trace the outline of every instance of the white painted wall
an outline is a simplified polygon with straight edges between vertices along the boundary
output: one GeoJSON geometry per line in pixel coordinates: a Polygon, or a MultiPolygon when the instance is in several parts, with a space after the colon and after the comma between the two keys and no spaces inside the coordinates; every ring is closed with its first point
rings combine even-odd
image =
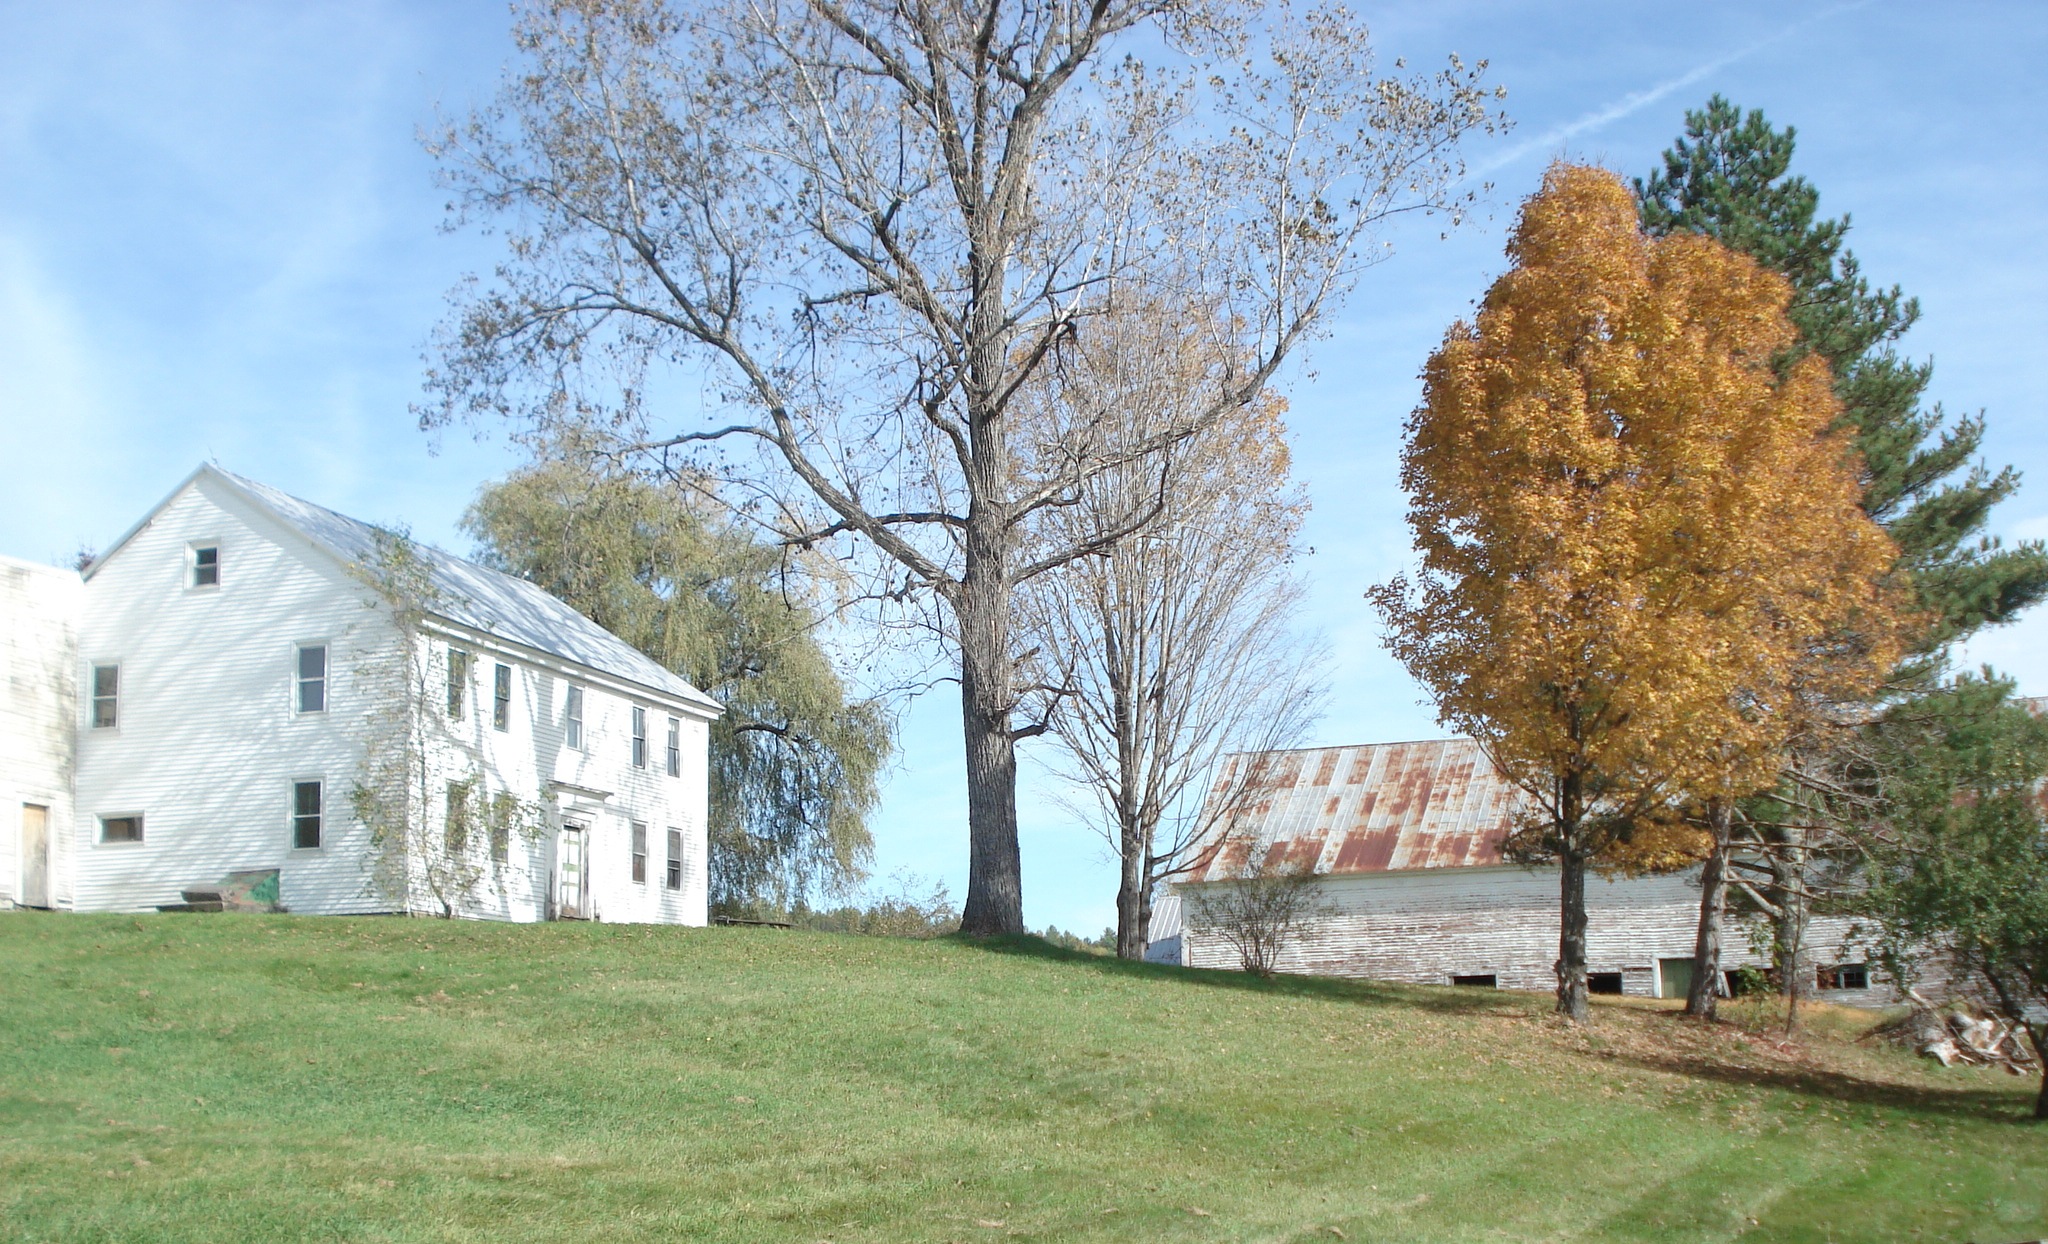
{"type": "Polygon", "coordinates": [[[77,709],[76,617],[82,592],[81,578],[73,571],[0,557],[0,906],[20,902],[23,865],[21,827],[24,804],[48,808],[51,898],[53,905],[68,905],[73,770],[75,751],[73,724],[77,709]]]}
{"type": "MultiPolygon", "coordinates": [[[[203,473],[92,573],[85,586],[73,676],[88,688],[93,664],[121,665],[120,722],[114,729],[93,729],[87,692],[71,711],[79,742],[73,834],[80,910],[131,910],[178,902],[180,891],[237,870],[278,868],[281,902],[293,912],[338,913],[408,909],[439,914],[440,904],[418,886],[394,894],[375,884],[369,834],[353,817],[347,794],[360,779],[371,739],[394,729],[413,729],[427,762],[420,815],[444,825],[446,782],[479,777],[481,805],[500,790],[548,808],[548,833],[512,843],[511,857],[456,903],[462,916],[519,920],[546,919],[554,880],[556,831],[565,813],[588,824],[596,915],[601,919],[703,924],[706,917],[706,725],[702,710],[475,630],[433,623],[410,647],[368,587],[323,550],[231,487],[203,473]],[[328,708],[313,715],[294,711],[295,659],[300,643],[329,645],[328,708]],[[317,779],[325,785],[325,824],[319,849],[291,847],[292,784],[317,779]],[[447,647],[452,643],[474,654],[462,719],[446,715],[447,647]],[[189,549],[202,542],[222,549],[219,587],[189,587],[189,549]],[[566,686],[585,686],[585,747],[569,750],[562,739],[566,686]],[[641,770],[630,765],[629,706],[636,701],[650,710],[649,764],[641,770]],[[144,842],[101,843],[100,817],[136,813],[145,817],[144,842]],[[676,891],[663,886],[665,830],[684,830],[684,884],[676,891]],[[493,674],[500,661],[513,669],[513,696],[505,729],[493,725],[493,674]],[[409,727],[392,716],[409,647],[418,709],[409,727]],[[630,881],[630,822],[649,827],[647,880],[630,881]],[[665,774],[666,722],[682,717],[682,776],[665,774]],[[560,781],[596,794],[558,791],[560,781]]],[[[487,834],[469,844],[476,859],[490,860],[487,834]]]]}
{"type": "MultiPolygon", "coordinates": [[[[1559,870],[1502,866],[1414,870],[1320,877],[1318,883],[1329,914],[1307,923],[1283,950],[1278,968],[1287,972],[1448,985],[1454,975],[1494,975],[1502,989],[1554,991],[1560,915],[1559,870]]],[[[1695,871],[1665,876],[1587,879],[1589,972],[1623,972],[1624,992],[1647,997],[1658,994],[1658,959],[1692,957],[1697,928],[1699,896],[1695,871]]],[[[1200,918],[1200,895],[1218,886],[1183,886],[1188,963],[1196,967],[1239,968],[1238,953],[1200,918]]],[[[1822,917],[1810,923],[1806,947],[1811,963],[1866,962],[1869,952],[1848,942],[1850,921],[1822,917]]],[[[1763,966],[1766,959],[1732,919],[1723,928],[1723,967],[1763,966]]],[[[1815,993],[1826,1000],[1878,1006],[1894,998],[1873,969],[1871,990],[1815,993]]]]}

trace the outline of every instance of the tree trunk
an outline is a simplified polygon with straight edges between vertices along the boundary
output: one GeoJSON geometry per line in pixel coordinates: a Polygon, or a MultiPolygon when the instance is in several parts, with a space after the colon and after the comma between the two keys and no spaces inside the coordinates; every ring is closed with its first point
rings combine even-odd
{"type": "Polygon", "coordinates": [[[2028,1030],[2029,1038],[2034,1047],[2036,1059],[2042,1065],[2042,1082],[2035,1104],[2033,1116],[2037,1120],[2048,1120],[2048,1030],[2040,1026],[2029,1025],[2028,1030]]]}
{"type": "Polygon", "coordinates": [[[1560,954],[1556,969],[1558,979],[1557,1012],[1581,1026],[1589,1021],[1586,957],[1587,914],[1585,900],[1586,857],[1573,844],[1560,851],[1561,877],[1561,915],[1560,954]]]}
{"type": "Polygon", "coordinates": [[[1716,799],[1710,802],[1708,810],[1714,846],[1704,866],[1701,881],[1702,892],[1696,940],[1693,979],[1690,986],[1685,1013],[1690,1016],[1711,1020],[1716,1016],[1720,977],[1720,929],[1725,906],[1733,808],[1726,800],[1716,799]]]}
{"type": "Polygon", "coordinates": [[[1771,857],[1774,895],[1779,912],[1775,919],[1776,949],[1775,957],[1780,979],[1780,990],[1786,1001],[1786,1031],[1796,1028],[1799,1004],[1806,991],[1806,969],[1804,939],[1809,910],[1806,882],[1806,852],[1803,830],[1785,830],[1771,857]]]}
{"type": "Polygon", "coordinates": [[[1129,960],[1143,960],[1147,943],[1148,905],[1145,901],[1148,882],[1146,863],[1148,852],[1135,818],[1125,814],[1120,829],[1120,878],[1117,899],[1118,920],[1116,943],[1117,957],[1129,960]]]}
{"type": "Polygon", "coordinates": [[[1009,638],[1011,590],[1008,580],[1008,535],[985,513],[971,521],[966,532],[966,569],[952,600],[959,629],[962,704],[970,849],[968,888],[960,931],[973,937],[1022,933],[1021,872],[1016,810],[1016,760],[1012,716],[1015,701],[1009,638]]]}

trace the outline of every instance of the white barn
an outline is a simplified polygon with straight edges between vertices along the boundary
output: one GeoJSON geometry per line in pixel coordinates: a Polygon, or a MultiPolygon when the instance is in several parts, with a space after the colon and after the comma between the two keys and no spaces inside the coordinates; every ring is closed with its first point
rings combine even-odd
{"type": "Polygon", "coordinates": [[[82,574],[0,562],[5,700],[0,712],[0,901],[94,912],[180,905],[187,891],[227,888],[229,901],[315,914],[399,911],[525,921],[558,918],[703,925],[707,911],[707,733],[718,703],[532,584],[460,560],[210,466],[202,466],[82,574]]]}
{"type": "MultiPolygon", "coordinates": [[[[1559,933],[1559,870],[1504,861],[1501,850],[1522,806],[1522,793],[1497,772],[1472,739],[1452,739],[1289,751],[1266,757],[1230,840],[1175,889],[1182,898],[1184,961],[1195,967],[1237,968],[1238,954],[1214,927],[1203,927],[1201,899],[1241,875],[1249,852],[1313,869],[1323,911],[1287,940],[1277,965],[1282,971],[1434,984],[1463,984],[1522,990],[1554,990],[1559,933]]],[[[1683,998],[1691,979],[1699,902],[1697,869],[1662,876],[1587,878],[1588,966],[1594,992],[1683,998]]],[[[1882,1005],[1896,997],[1843,918],[1815,917],[1803,945],[1815,998],[1856,1005],[1882,1005]]],[[[1723,969],[1765,966],[1764,947],[1751,945],[1740,921],[1729,920],[1723,931],[1723,969]]],[[[1216,789],[1240,792],[1235,768],[1251,761],[1242,755],[1229,757],[1216,789]]]]}

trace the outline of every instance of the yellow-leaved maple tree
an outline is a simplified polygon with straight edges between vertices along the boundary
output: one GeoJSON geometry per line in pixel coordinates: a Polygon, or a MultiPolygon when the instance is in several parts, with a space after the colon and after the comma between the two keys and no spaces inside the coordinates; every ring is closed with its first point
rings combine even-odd
{"type": "Polygon", "coordinates": [[[1587,1018],[1585,873],[1641,825],[1688,798],[1719,808],[1772,784],[1813,690],[1874,684],[1895,654],[1885,622],[1893,544],[1860,510],[1855,465],[1825,365],[1813,356],[1778,368],[1793,337],[1783,279],[1703,235],[1644,236],[1628,189],[1602,169],[1558,163],[1524,207],[1507,251],[1513,266],[1492,285],[1473,323],[1455,323],[1425,369],[1425,399],[1408,421],[1402,473],[1422,566],[1373,592],[1397,656],[1435,695],[1440,719],[1477,739],[1500,771],[1530,796],[1531,820],[1510,844],[1519,856],[1561,866],[1558,1011],[1581,1023],[1587,1018]]]}

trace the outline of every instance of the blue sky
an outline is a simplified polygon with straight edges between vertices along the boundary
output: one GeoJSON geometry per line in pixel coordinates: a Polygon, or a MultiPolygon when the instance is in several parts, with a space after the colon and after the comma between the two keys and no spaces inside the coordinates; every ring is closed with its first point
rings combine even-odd
{"type": "MultiPolygon", "coordinates": [[[[514,461],[503,442],[455,431],[430,442],[412,424],[425,344],[452,285],[496,257],[488,236],[441,233],[442,204],[415,132],[487,95],[510,51],[502,3],[4,3],[0,18],[0,553],[53,562],[112,540],[198,462],[209,458],[301,496],[463,551],[455,523],[477,486],[514,461]]],[[[1919,295],[1926,314],[1906,345],[1938,364],[1932,393],[1951,410],[1989,412],[1988,461],[2020,466],[2030,483],[1995,519],[2005,537],[2048,537],[2048,354],[2047,148],[2036,131],[2048,97],[2048,7],[2035,3],[1532,3],[1442,1],[1365,7],[1384,54],[1429,64],[1448,52],[1489,59],[1517,128],[1471,154],[1495,185],[1490,212],[1446,241],[1424,226],[1396,236],[1397,256],[1370,273],[1288,386],[1299,466],[1312,498],[1309,619],[1331,639],[1333,696],[1319,739],[1336,744],[1438,735],[1420,691],[1385,653],[1361,594],[1408,559],[1395,457],[1423,357],[1501,269],[1502,232],[1550,158],[1562,154],[1642,175],[1679,130],[1682,113],[1716,91],[1800,130],[1796,168],[1821,188],[1823,211],[1853,215],[1852,245],[1872,277],[1919,295]]],[[[962,892],[965,858],[957,705],[941,692],[912,705],[877,830],[878,874],[905,869],[962,892]]],[[[1093,932],[1112,920],[1114,876],[1099,837],[1057,807],[1033,775],[1022,798],[1027,920],[1093,932]]],[[[1966,656],[2017,675],[2025,692],[2048,695],[2048,611],[1978,640],[1966,656]]]]}

